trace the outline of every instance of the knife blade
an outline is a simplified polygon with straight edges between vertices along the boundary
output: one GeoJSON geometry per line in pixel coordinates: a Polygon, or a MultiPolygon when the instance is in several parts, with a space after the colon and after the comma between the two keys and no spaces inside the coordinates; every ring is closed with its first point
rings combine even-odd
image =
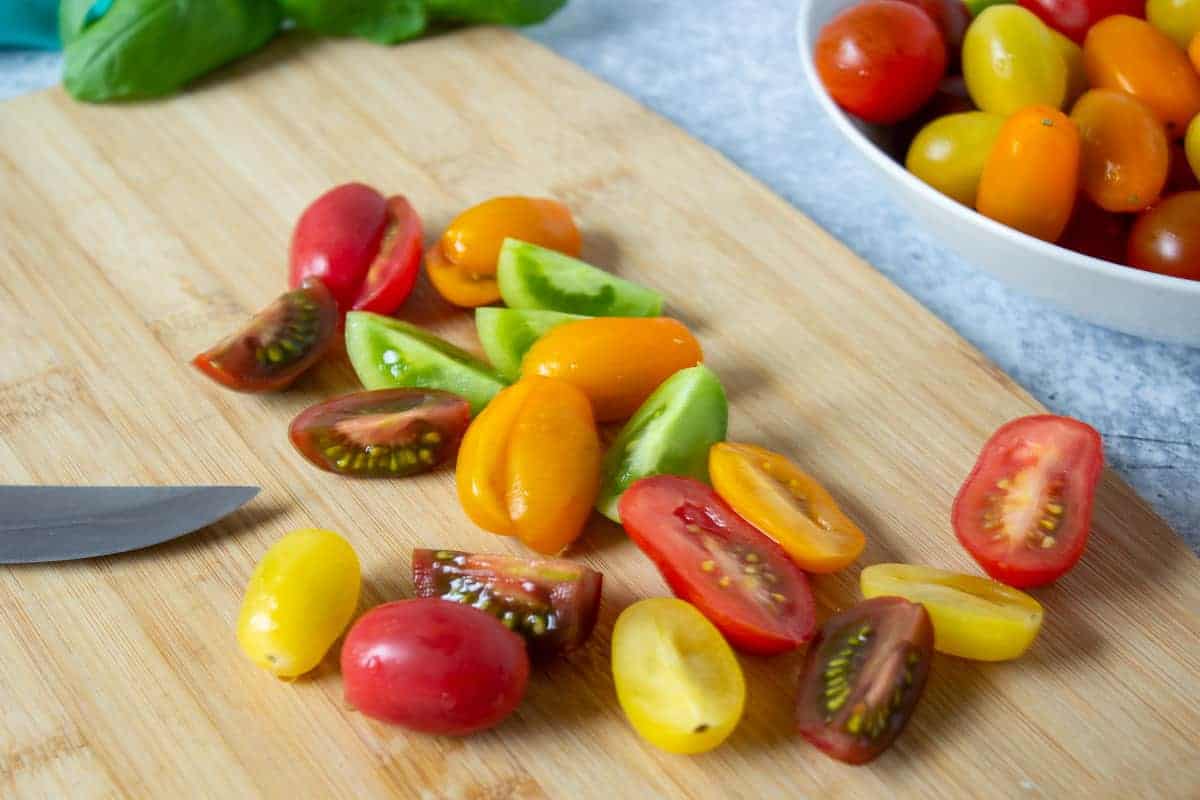
{"type": "Polygon", "coordinates": [[[240,507],[258,494],[260,488],[248,486],[86,487],[37,486],[0,486],[0,564],[36,563],[87,558],[136,550],[183,536],[213,523],[240,507]]]}

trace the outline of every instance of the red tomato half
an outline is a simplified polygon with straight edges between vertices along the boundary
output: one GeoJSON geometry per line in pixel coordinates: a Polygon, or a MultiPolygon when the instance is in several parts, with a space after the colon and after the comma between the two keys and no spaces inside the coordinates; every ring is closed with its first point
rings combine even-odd
{"type": "Polygon", "coordinates": [[[418,275],[423,235],[419,216],[404,197],[396,196],[386,199],[373,188],[356,182],[333,188],[313,202],[301,215],[292,238],[290,284],[293,288],[309,278],[318,278],[330,289],[343,313],[353,309],[391,315],[411,293],[418,275]]]}
{"type": "Polygon", "coordinates": [[[1143,17],[1146,3],[1142,0],[1019,0],[1020,4],[1038,16],[1050,27],[1062,33],[1077,43],[1082,44],[1090,27],[1103,18],[1118,14],[1136,17],[1143,17]]]}
{"type": "Polygon", "coordinates": [[[428,733],[462,735],[492,727],[509,715],[519,704],[525,692],[530,666],[523,640],[490,615],[471,607],[430,598],[385,603],[364,614],[347,633],[340,657],[347,702],[368,716],[428,733]]]}
{"type": "Polygon", "coordinates": [[[952,511],[953,524],[960,543],[992,578],[1017,588],[1034,587],[1050,583],[1071,569],[1081,556],[1089,537],[1094,493],[1104,463],[1101,437],[1095,429],[1078,420],[1054,415],[1036,415],[1015,420],[999,428],[986,443],[975,466],[958,493],[952,511]]]}
{"type": "Polygon", "coordinates": [[[244,328],[193,359],[192,363],[211,379],[231,389],[248,392],[266,392],[284,388],[316,362],[330,347],[336,334],[338,317],[335,301],[327,289],[319,282],[309,282],[299,289],[285,293],[256,315],[244,328]]]}
{"type": "Polygon", "coordinates": [[[915,6],[898,0],[869,0],[841,12],[822,28],[815,46],[815,57],[818,74],[830,95],[842,108],[868,122],[884,124],[894,123],[916,112],[932,96],[945,72],[947,61],[945,44],[941,33],[930,16],[915,6]]]}
{"type": "Polygon", "coordinates": [[[331,399],[308,408],[294,419],[289,430],[292,443],[301,454],[317,467],[335,473],[357,477],[403,477],[431,470],[453,457],[470,420],[470,404],[464,399],[448,392],[400,388],[359,392],[331,399]]]}
{"type": "Polygon", "coordinates": [[[675,594],[700,609],[722,632],[735,647],[747,652],[767,655],[792,650],[810,639],[816,626],[814,602],[805,574],[790,560],[783,549],[740,517],[709,486],[692,479],[662,475],[636,481],[619,500],[619,515],[629,536],[654,562],[675,594]]]}

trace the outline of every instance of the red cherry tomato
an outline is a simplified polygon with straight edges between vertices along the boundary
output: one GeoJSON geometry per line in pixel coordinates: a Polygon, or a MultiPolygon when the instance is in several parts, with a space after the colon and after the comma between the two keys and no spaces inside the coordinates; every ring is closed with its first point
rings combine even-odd
{"type": "Polygon", "coordinates": [[[1139,216],[1133,226],[1128,243],[1127,262],[1130,266],[1156,273],[1200,281],[1200,190],[1171,195],[1139,216]]]}
{"type": "Polygon", "coordinates": [[[1018,588],[1039,586],[1052,582],[1072,568],[1083,553],[1090,531],[1094,491],[1104,464],[1101,436],[1094,428],[1074,419],[1049,414],[1019,418],[999,428],[984,446],[976,464],[957,495],[951,516],[959,542],[992,578],[1018,588]]]}
{"type": "Polygon", "coordinates": [[[1058,244],[1079,253],[1119,264],[1125,264],[1127,243],[1132,217],[1103,210],[1084,197],[1078,197],[1070,220],[1058,244]]]}
{"type": "Polygon", "coordinates": [[[815,50],[816,67],[823,83],[833,99],[845,110],[869,122],[885,124],[894,123],[916,112],[933,94],[946,69],[946,50],[942,35],[929,15],[914,6],[898,0],[870,0],[840,12],[820,31],[815,50]]]}
{"type": "Polygon", "coordinates": [[[805,574],[792,562],[782,548],[739,516],[708,486],[692,479],[662,475],[636,481],[619,500],[619,513],[623,526],[632,539],[654,562],[675,594],[699,608],[735,647],[750,653],[773,654],[793,649],[811,638],[815,625],[814,603],[805,574]]]}
{"type": "Polygon", "coordinates": [[[362,615],[347,634],[340,657],[347,702],[368,716],[428,733],[462,735],[495,726],[517,707],[525,692],[530,666],[523,639],[490,615],[469,606],[451,603],[433,597],[387,603],[362,615]]]}
{"type": "Polygon", "coordinates": [[[1183,141],[1176,141],[1171,144],[1169,159],[1168,174],[1164,192],[1165,196],[1180,192],[1200,190],[1200,181],[1191,167],[1187,157],[1183,141]]]}
{"type": "Polygon", "coordinates": [[[1145,0],[1019,0],[1020,4],[1038,16],[1050,27],[1062,33],[1076,42],[1082,44],[1090,27],[1103,18],[1118,14],[1122,14],[1135,17],[1144,17],[1145,0]]]}
{"type": "Polygon", "coordinates": [[[313,202],[301,215],[292,238],[290,284],[293,288],[309,278],[317,278],[329,288],[343,313],[353,309],[391,315],[411,293],[418,274],[423,236],[420,218],[404,197],[396,196],[386,199],[372,188],[356,182],[333,188],[313,202]]]}
{"type": "Polygon", "coordinates": [[[902,0],[922,9],[937,26],[942,35],[946,49],[948,67],[952,68],[958,64],[965,32],[971,20],[970,12],[961,0],[902,0]]]}
{"type": "Polygon", "coordinates": [[[326,288],[318,282],[309,282],[299,289],[285,293],[256,315],[244,328],[193,359],[192,364],[213,380],[236,391],[265,392],[284,388],[315,363],[333,344],[337,328],[337,309],[334,299],[326,288]]]}

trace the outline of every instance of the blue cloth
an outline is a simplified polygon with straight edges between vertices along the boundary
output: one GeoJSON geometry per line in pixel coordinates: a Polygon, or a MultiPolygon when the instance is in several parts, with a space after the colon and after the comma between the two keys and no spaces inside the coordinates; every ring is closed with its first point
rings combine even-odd
{"type": "Polygon", "coordinates": [[[0,47],[48,49],[58,49],[60,45],[57,29],[58,0],[0,0],[0,47]]]}

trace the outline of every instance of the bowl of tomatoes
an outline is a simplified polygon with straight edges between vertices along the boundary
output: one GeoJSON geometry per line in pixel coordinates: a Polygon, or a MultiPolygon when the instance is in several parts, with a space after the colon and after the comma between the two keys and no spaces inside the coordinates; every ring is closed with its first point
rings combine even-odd
{"type": "Polygon", "coordinates": [[[895,198],[952,249],[1012,287],[1094,324],[1161,341],[1200,347],[1200,35],[1200,0],[1021,0],[1021,5],[955,0],[801,0],[798,35],[805,79],[835,129],[879,171],[895,198]]]}

